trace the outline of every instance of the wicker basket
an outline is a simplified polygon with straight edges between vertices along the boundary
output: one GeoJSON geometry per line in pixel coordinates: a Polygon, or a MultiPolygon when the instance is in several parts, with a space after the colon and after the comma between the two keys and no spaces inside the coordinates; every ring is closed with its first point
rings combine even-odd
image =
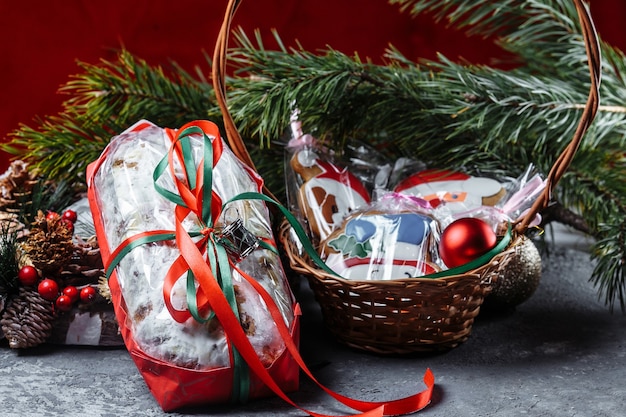
{"type": "MultiPolygon", "coordinates": [[[[464,274],[442,278],[411,278],[386,281],[360,280],[346,280],[325,272],[316,266],[308,256],[302,254],[287,222],[281,226],[279,237],[293,270],[306,276],[321,308],[325,324],[339,341],[358,349],[381,354],[399,354],[448,350],[467,340],[484,299],[507,264],[534,216],[548,205],[553,189],[568,167],[598,108],[600,75],[600,55],[596,32],[587,10],[581,0],[573,0],[582,26],[591,77],[591,86],[588,99],[575,133],[568,146],[556,160],[547,178],[547,187],[526,215],[515,225],[511,242],[507,248],[482,267],[464,274]]],[[[239,2],[231,0],[215,51],[213,73],[218,98],[224,117],[228,140],[234,152],[245,162],[255,167],[228,111],[225,100],[224,76],[228,33],[232,16],[239,2]]]]}
{"type": "Polygon", "coordinates": [[[506,250],[500,253],[488,264],[470,273],[437,279],[421,278],[411,278],[391,280],[351,280],[343,279],[316,268],[312,260],[299,253],[297,242],[292,236],[290,225],[286,222],[281,225],[279,237],[293,270],[307,277],[310,285],[321,308],[325,324],[339,341],[354,348],[382,354],[396,354],[448,350],[458,345],[469,337],[474,318],[478,315],[482,303],[501,269],[505,267],[514,246],[510,245],[506,250]]]}

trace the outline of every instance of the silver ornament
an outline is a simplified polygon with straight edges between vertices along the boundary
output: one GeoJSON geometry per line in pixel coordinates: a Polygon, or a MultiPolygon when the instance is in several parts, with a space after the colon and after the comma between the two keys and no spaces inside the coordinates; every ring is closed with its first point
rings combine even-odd
{"type": "Polygon", "coordinates": [[[488,308],[492,307],[499,309],[510,309],[520,304],[528,299],[533,295],[539,284],[541,276],[542,266],[540,253],[532,241],[525,237],[521,237],[521,242],[516,245],[514,253],[509,254],[510,258],[505,268],[500,273],[490,293],[485,297],[484,306],[488,308]]]}

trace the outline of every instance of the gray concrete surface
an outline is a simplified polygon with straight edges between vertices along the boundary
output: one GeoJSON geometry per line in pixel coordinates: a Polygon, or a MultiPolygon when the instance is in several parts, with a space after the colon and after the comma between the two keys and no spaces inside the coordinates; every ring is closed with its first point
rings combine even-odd
{"type": "MultiPolygon", "coordinates": [[[[435,394],[431,405],[417,414],[425,417],[480,416],[625,416],[626,410],[626,316],[617,311],[611,315],[588,279],[592,270],[585,242],[575,235],[559,232],[555,246],[543,258],[544,269],[540,285],[533,297],[508,314],[480,314],[469,341],[444,354],[384,358],[352,350],[334,342],[323,326],[318,308],[306,284],[296,291],[304,310],[302,326],[302,354],[320,381],[337,392],[365,400],[385,400],[412,394],[423,389],[421,378],[426,368],[431,368],[436,378],[435,394]]],[[[27,352],[12,351],[4,343],[0,348],[0,416],[213,416],[299,416],[304,414],[277,398],[253,401],[245,405],[228,405],[191,409],[169,414],[162,412],[152,397],[125,350],[52,346],[43,346],[27,352]]],[[[294,401],[314,411],[327,414],[349,414],[350,410],[338,405],[306,379],[302,377],[300,390],[292,395],[294,401]]]]}

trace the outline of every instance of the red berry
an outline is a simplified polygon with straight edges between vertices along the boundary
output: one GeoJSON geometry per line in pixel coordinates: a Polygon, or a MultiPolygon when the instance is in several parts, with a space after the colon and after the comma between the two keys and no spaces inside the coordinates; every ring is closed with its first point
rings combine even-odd
{"type": "Polygon", "coordinates": [[[73,303],[72,298],[66,295],[60,295],[56,300],[55,305],[59,310],[64,311],[69,311],[72,307],[73,303]]]}
{"type": "Polygon", "coordinates": [[[46,215],[46,219],[48,220],[52,220],[58,217],[59,216],[58,213],[57,213],[53,211],[48,211],[46,215]]]}
{"type": "Polygon", "coordinates": [[[97,293],[95,288],[91,286],[87,286],[87,287],[82,288],[80,292],[80,300],[86,303],[89,303],[95,300],[97,293]]]}
{"type": "Polygon", "coordinates": [[[62,294],[68,296],[69,296],[72,301],[72,302],[76,302],[80,298],[80,294],[78,289],[74,286],[67,286],[62,290],[62,294]]]}
{"type": "Polygon", "coordinates": [[[27,265],[21,268],[18,272],[18,278],[21,284],[25,286],[34,286],[39,281],[39,277],[38,272],[33,266],[27,265]]]}
{"type": "Polygon", "coordinates": [[[38,288],[38,292],[42,298],[51,301],[55,300],[57,296],[59,291],[58,284],[53,279],[47,278],[39,282],[38,288]]]}
{"type": "Polygon", "coordinates": [[[61,221],[67,229],[71,231],[72,233],[74,230],[74,223],[69,220],[65,218],[62,218],[61,221]]]}
{"type": "Polygon", "coordinates": [[[66,219],[73,223],[75,223],[77,220],[77,213],[73,210],[69,209],[65,211],[64,211],[62,215],[62,218],[66,219]]]}

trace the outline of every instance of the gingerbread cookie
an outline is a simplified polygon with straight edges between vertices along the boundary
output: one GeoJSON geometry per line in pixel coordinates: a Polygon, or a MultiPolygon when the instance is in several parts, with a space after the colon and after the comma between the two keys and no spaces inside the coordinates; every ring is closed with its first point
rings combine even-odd
{"type": "Polygon", "coordinates": [[[427,215],[413,212],[389,213],[371,211],[351,216],[344,221],[342,228],[335,231],[322,243],[321,254],[328,266],[344,278],[359,280],[384,280],[417,277],[435,272],[440,269],[432,262],[431,250],[434,239],[433,230],[434,220],[427,215]]]}
{"type": "Polygon", "coordinates": [[[350,212],[369,203],[371,198],[364,185],[349,171],[321,158],[318,154],[309,149],[304,149],[295,153],[291,159],[291,167],[301,178],[303,182],[299,190],[298,203],[301,211],[307,219],[312,233],[320,240],[325,239],[341,222],[350,212]]]}
{"type": "Polygon", "coordinates": [[[431,169],[419,172],[410,176],[401,182],[394,188],[394,192],[417,196],[429,201],[434,206],[444,203],[454,212],[474,210],[482,206],[493,206],[500,201],[506,192],[501,183],[493,179],[473,176],[458,172],[446,170],[431,169]]]}

